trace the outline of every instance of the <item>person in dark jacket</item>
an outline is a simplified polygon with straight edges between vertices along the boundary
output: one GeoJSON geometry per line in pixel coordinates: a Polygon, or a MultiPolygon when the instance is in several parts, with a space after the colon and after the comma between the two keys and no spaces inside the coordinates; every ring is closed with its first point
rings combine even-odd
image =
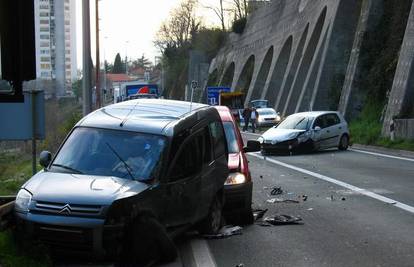
{"type": "Polygon", "coordinates": [[[247,131],[248,130],[249,120],[250,122],[251,111],[249,107],[245,107],[242,114],[244,120],[244,124],[243,131],[247,131]]]}

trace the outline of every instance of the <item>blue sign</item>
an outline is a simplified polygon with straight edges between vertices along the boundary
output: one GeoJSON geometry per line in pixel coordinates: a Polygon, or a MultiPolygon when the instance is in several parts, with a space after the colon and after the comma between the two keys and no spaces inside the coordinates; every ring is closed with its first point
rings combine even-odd
{"type": "Polygon", "coordinates": [[[223,92],[227,93],[231,92],[231,88],[227,87],[207,87],[207,103],[210,105],[219,105],[219,101],[220,93],[223,92]]]}

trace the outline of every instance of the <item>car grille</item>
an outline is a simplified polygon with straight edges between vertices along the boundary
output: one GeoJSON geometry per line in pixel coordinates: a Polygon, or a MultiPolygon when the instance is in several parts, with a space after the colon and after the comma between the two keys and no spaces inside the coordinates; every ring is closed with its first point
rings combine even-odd
{"type": "Polygon", "coordinates": [[[64,249],[68,249],[72,251],[93,251],[93,233],[92,229],[85,228],[71,227],[65,227],[52,225],[40,224],[35,225],[35,232],[38,240],[54,249],[59,250],[64,249]]]}
{"type": "Polygon", "coordinates": [[[274,121],[276,119],[274,118],[266,118],[263,120],[268,121],[274,121]]]}
{"type": "Polygon", "coordinates": [[[35,205],[35,209],[30,211],[33,213],[54,214],[65,216],[81,216],[96,217],[102,214],[102,206],[96,205],[81,205],[77,204],[57,203],[51,202],[37,201],[35,205]]]}

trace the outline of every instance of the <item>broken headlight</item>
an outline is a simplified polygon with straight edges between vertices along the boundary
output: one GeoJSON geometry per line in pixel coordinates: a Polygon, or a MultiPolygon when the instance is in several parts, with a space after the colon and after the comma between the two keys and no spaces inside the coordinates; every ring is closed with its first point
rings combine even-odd
{"type": "Polygon", "coordinates": [[[225,185],[232,185],[241,184],[245,183],[246,179],[245,175],[241,173],[237,172],[233,172],[235,173],[230,173],[226,181],[225,180],[225,185]]]}

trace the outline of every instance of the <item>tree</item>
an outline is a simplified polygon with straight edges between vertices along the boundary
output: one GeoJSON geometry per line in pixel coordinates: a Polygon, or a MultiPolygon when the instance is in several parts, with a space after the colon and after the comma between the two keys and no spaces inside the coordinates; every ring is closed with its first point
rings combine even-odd
{"type": "Polygon", "coordinates": [[[105,72],[106,73],[112,73],[113,71],[113,69],[114,65],[105,60],[104,64],[105,72]]]}
{"type": "Polygon", "coordinates": [[[125,64],[123,63],[119,53],[117,53],[115,58],[113,66],[112,73],[118,74],[123,73],[125,73],[125,64]]]}
{"type": "Polygon", "coordinates": [[[234,20],[239,20],[245,18],[247,18],[248,12],[248,5],[247,0],[233,0],[234,14],[234,20]]]}
{"type": "Polygon", "coordinates": [[[152,67],[152,62],[147,58],[146,58],[144,54],[141,57],[134,61],[132,63],[134,67],[140,67],[146,70],[152,67]]]}
{"type": "Polygon", "coordinates": [[[214,12],[217,16],[219,19],[221,23],[221,27],[223,32],[226,31],[225,22],[226,18],[225,17],[225,11],[229,11],[227,10],[225,10],[223,6],[223,0],[219,0],[219,7],[208,6],[207,8],[208,8],[214,11],[214,12]]]}

